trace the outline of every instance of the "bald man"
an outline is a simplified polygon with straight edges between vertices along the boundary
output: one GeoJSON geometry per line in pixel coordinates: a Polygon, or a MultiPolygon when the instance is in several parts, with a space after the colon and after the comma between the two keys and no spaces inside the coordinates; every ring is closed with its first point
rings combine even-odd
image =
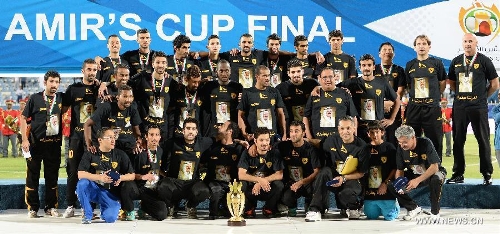
{"type": "Polygon", "coordinates": [[[450,65],[448,76],[451,90],[455,91],[456,95],[453,105],[452,129],[453,133],[453,153],[454,157],[453,176],[446,182],[450,184],[459,183],[463,183],[464,179],[463,175],[465,171],[464,144],[466,140],[467,126],[471,123],[473,131],[478,143],[480,162],[480,171],[483,175],[484,180],[483,185],[489,185],[492,183],[491,176],[493,169],[491,159],[491,150],[488,117],[488,111],[487,98],[493,94],[499,87],[498,75],[492,62],[488,57],[476,51],[478,42],[475,35],[468,33],[463,36],[462,42],[464,53],[454,58],[450,65]]]}

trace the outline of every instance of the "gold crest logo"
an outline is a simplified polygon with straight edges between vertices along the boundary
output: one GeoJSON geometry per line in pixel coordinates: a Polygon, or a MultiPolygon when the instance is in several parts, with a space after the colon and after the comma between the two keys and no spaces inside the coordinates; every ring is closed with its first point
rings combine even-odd
{"type": "Polygon", "coordinates": [[[116,169],[118,165],[118,162],[112,162],[111,165],[113,169],[116,169]]]}
{"type": "Polygon", "coordinates": [[[347,150],[344,146],[343,144],[341,147],[341,152],[346,153],[347,153],[347,150]]]}
{"type": "Polygon", "coordinates": [[[164,92],[167,93],[169,92],[169,87],[164,87],[164,92]]]}
{"type": "Polygon", "coordinates": [[[200,100],[197,101],[198,106],[201,106],[202,105],[202,101],[200,100]]]}
{"type": "Polygon", "coordinates": [[[236,99],[237,95],[236,93],[231,93],[231,97],[232,99],[236,99]]]}
{"type": "Polygon", "coordinates": [[[398,76],[398,73],[392,73],[392,77],[395,78],[398,76]]]}
{"type": "Polygon", "coordinates": [[[186,67],[189,68],[191,67],[191,64],[187,64],[186,67]]]}
{"type": "Polygon", "coordinates": [[[196,152],[195,154],[197,158],[200,158],[201,154],[201,152],[196,152]]]}
{"type": "Polygon", "coordinates": [[[434,68],[430,67],[432,68],[428,68],[429,73],[433,73],[434,72],[434,68]]]}
{"type": "Polygon", "coordinates": [[[385,157],[381,157],[381,161],[382,163],[386,163],[387,161],[387,157],[383,156],[385,157]]]}
{"type": "Polygon", "coordinates": [[[479,64],[475,63],[473,67],[475,68],[473,69],[478,69],[479,68],[479,64]]]}
{"type": "Polygon", "coordinates": [[[252,59],[252,62],[255,66],[257,62],[257,60],[256,59],[252,59]]]}
{"type": "Polygon", "coordinates": [[[426,160],[427,159],[427,155],[426,154],[422,154],[421,156],[423,160],[426,160]]]}
{"type": "Polygon", "coordinates": [[[376,89],[376,91],[375,92],[378,97],[379,95],[380,97],[381,91],[380,89],[376,89]]]}
{"type": "Polygon", "coordinates": [[[275,101],[276,103],[275,99],[271,99],[270,101],[271,105],[275,105],[275,101]]]}
{"type": "Polygon", "coordinates": [[[273,163],[271,162],[266,162],[266,166],[269,168],[271,168],[273,163]]]}
{"type": "Polygon", "coordinates": [[[343,103],[342,102],[342,98],[336,98],[336,102],[339,104],[343,103]]]}
{"type": "Polygon", "coordinates": [[[235,161],[236,161],[238,156],[235,154],[232,155],[232,160],[235,161]]]}
{"type": "Polygon", "coordinates": [[[302,162],[303,164],[307,164],[308,162],[308,158],[302,158],[302,162]]]}
{"type": "Polygon", "coordinates": [[[344,62],[343,64],[344,68],[348,68],[348,63],[344,62]]]}

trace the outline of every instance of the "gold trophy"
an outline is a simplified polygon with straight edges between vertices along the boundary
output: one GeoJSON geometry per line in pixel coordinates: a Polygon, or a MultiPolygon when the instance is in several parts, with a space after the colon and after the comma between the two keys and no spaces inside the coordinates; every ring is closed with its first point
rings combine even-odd
{"type": "Polygon", "coordinates": [[[241,191],[242,186],[242,182],[237,182],[235,179],[233,183],[229,183],[229,186],[230,190],[227,195],[227,205],[231,215],[231,217],[228,221],[228,226],[246,226],[246,222],[244,218],[242,216],[244,210],[245,200],[245,194],[241,191]]]}

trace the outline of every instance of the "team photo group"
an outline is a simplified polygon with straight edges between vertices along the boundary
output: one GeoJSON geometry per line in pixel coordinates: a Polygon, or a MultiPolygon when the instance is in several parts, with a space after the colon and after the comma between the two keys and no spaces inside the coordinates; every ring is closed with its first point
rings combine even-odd
{"type": "Polygon", "coordinates": [[[86,59],[81,66],[82,79],[68,86],[65,92],[58,92],[62,76],[56,71],[47,71],[44,76],[44,91],[31,95],[21,115],[22,150],[27,166],[25,197],[29,218],[40,217],[37,212],[42,208],[46,216],[69,218],[81,215],[83,224],[89,224],[99,217],[106,222],[141,219],[160,220],[176,218],[226,219],[234,215],[227,202],[231,182],[240,180],[244,200],[243,218],[301,217],[297,212],[298,200],[303,198],[306,222],[321,221],[330,206],[331,192],[341,216],[347,219],[413,220],[424,211],[412,198],[410,192],[417,188],[429,186],[430,218],[439,218],[442,187],[444,183],[455,184],[464,182],[465,165],[464,146],[467,128],[471,124],[478,143],[480,167],[484,187],[492,183],[492,165],[487,100],[499,87],[498,75],[490,59],[477,51],[477,39],[473,33],[462,36],[463,53],[454,58],[447,69],[439,58],[430,56],[431,37],[416,34],[413,44],[416,57],[405,64],[394,65],[395,48],[389,41],[380,45],[378,55],[365,54],[356,58],[342,51],[344,36],[340,30],[332,30],[328,35],[329,53],[308,51],[308,38],[303,35],[294,37],[294,52],[280,50],[281,38],[276,33],[264,38],[255,38],[249,34],[240,35],[237,48],[225,52],[221,51],[221,43],[230,43],[214,34],[206,41],[206,51],[191,51],[191,38],[181,34],[172,40],[173,55],[167,55],[172,49],[152,50],[149,29],[138,29],[136,35],[139,49],[122,52],[119,35],[110,35],[106,41],[109,54],[86,59]],[[62,120],[65,113],[71,115],[67,172],[66,210],[61,215],[58,210],[58,182],[62,140],[62,120]],[[447,172],[442,165],[444,128],[452,121],[453,152],[446,151],[445,156],[453,157],[453,170],[447,172]],[[447,83],[455,94],[452,111],[444,113],[448,101],[443,94],[447,83]],[[45,181],[45,206],[41,207],[38,188],[42,163],[45,181]],[[209,201],[208,216],[199,214],[196,207],[205,200],[209,201]],[[254,40],[266,40],[267,48],[262,50],[254,48],[254,40]],[[258,201],[265,205],[258,207],[258,201]]]}

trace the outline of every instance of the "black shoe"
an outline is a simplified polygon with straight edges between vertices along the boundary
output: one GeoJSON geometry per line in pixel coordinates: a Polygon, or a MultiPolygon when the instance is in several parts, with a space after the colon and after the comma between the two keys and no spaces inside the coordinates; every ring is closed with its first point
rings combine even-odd
{"type": "Polygon", "coordinates": [[[453,184],[464,183],[464,179],[463,175],[460,175],[454,174],[451,178],[446,181],[447,184],[453,184]]]}
{"type": "Polygon", "coordinates": [[[487,173],[483,174],[483,185],[490,185],[492,184],[492,180],[491,175],[492,174],[487,173]]]}

